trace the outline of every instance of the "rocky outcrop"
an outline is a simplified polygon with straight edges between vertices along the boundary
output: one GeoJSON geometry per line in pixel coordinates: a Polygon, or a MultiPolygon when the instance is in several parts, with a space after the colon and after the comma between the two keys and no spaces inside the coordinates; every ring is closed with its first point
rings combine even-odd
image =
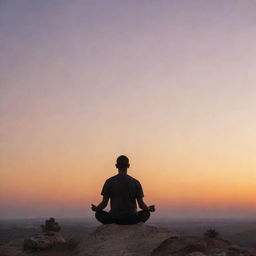
{"type": "Polygon", "coordinates": [[[71,256],[74,248],[74,242],[69,240],[66,242],[60,233],[56,232],[55,234],[50,236],[42,234],[33,235],[24,239],[19,239],[12,241],[5,245],[0,246],[0,256],[38,256],[36,255],[44,256],[42,255],[49,256],[71,256]]]}
{"type": "Polygon", "coordinates": [[[0,246],[0,256],[27,256],[27,253],[24,251],[23,246],[23,240],[21,239],[17,239],[5,245],[0,246]]]}
{"type": "Polygon", "coordinates": [[[102,225],[78,246],[77,252],[76,252],[78,256],[122,256],[137,256],[150,255],[153,250],[162,242],[168,238],[176,235],[172,233],[165,229],[154,227],[140,223],[135,225],[118,225],[114,224],[108,225],[102,225]]]}
{"type": "Polygon", "coordinates": [[[81,242],[76,252],[76,255],[81,256],[256,256],[250,249],[241,248],[222,238],[213,238],[190,236],[185,237],[174,234],[165,229],[149,226],[141,223],[139,224],[126,226],[122,226],[114,224],[101,226],[86,239],[81,242]]]}
{"type": "Polygon", "coordinates": [[[205,256],[256,256],[255,254],[251,253],[250,249],[240,248],[239,246],[235,245],[228,241],[220,238],[206,238],[194,237],[182,237],[174,239],[170,238],[162,242],[158,247],[154,249],[151,256],[201,256],[207,255],[205,256]]]}
{"type": "Polygon", "coordinates": [[[206,256],[206,255],[200,252],[194,252],[187,254],[187,256],[206,256]]]}
{"type": "Polygon", "coordinates": [[[52,232],[52,234],[50,235],[39,234],[33,235],[25,239],[24,240],[24,248],[27,249],[38,250],[42,250],[50,248],[56,245],[57,244],[62,244],[67,242],[65,240],[60,233],[56,232],[52,232]]]}
{"type": "Polygon", "coordinates": [[[256,256],[256,250],[252,249],[242,248],[226,240],[219,238],[213,238],[190,236],[179,236],[165,229],[151,226],[140,223],[135,225],[118,225],[114,224],[108,225],[102,225],[89,235],[75,247],[70,247],[68,242],[64,243],[63,242],[50,241],[54,246],[48,246],[49,244],[44,237],[30,237],[24,244],[28,243],[30,248],[34,248],[28,251],[23,249],[23,241],[18,243],[10,243],[4,246],[0,246],[0,256],[35,256],[39,255],[56,256],[256,256]]]}
{"type": "Polygon", "coordinates": [[[65,243],[61,243],[55,244],[55,246],[48,248],[44,248],[43,250],[39,249],[24,249],[23,244],[23,239],[19,239],[14,241],[13,241],[5,245],[0,246],[0,256],[69,256],[73,255],[74,247],[74,245],[69,242],[65,243]]]}

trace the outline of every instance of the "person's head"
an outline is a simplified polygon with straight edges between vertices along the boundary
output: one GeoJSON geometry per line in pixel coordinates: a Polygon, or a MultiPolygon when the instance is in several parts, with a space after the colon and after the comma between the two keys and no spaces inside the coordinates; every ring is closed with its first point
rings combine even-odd
{"type": "Polygon", "coordinates": [[[122,155],[118,157],[116,161],[116,166],[115,164],[116,168],[120,171],[125,170],[130,167],[129,161],[128,157],[127,157],[123,155],[122,155]]]}

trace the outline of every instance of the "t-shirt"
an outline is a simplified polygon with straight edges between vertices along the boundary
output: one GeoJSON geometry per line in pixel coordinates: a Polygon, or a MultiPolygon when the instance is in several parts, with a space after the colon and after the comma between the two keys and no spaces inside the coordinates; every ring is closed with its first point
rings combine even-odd
{"type": "Polygon", "coordinates": [[[144,196],[142,187],[139,181],[130,176],[126,174],[118,174],[106,180],[102,190],[101,195],[110,198],[111,211],[109,212],[114,216],[118,216],[136,213],[137,212],[136,199],[141,198],[144,196]]]}

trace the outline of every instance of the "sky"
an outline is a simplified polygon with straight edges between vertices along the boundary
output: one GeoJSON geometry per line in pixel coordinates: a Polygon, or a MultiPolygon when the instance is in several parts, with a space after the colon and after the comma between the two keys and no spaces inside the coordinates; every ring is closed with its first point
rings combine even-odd
{"type": "Polygon", "coordinates": [[[143,186],[146,204],[155,204],[157,210],[151,218],[256,218],[256,132],[256,57],[256,2],[252,0],[142,0],[138,1],[132,0],[72,0],[0,0],[0,218],[63,217],[94,217],[89,205],[100,203],[102,185],[107,178],[116,174],[115,159],[123,153],[130,158],[129,174],[139,180],[143,186]]]}

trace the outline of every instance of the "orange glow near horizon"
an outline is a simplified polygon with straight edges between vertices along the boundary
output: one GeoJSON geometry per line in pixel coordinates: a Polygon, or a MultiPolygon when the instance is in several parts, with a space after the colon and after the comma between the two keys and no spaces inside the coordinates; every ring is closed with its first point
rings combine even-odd
{"type": "MultiPolygon", "coordinates": [[[[226,207],[244,209],[256,208],[255,198],[256,192],[255,179],[244,175],[244,172],[239,172],[240,168],[234,169],[228,172],[228,166],[224,166],[222,161],[216,163],[210,168],[196,161],[200,160],[195,157],[188,162],[179,162],[179,157],[170,156],[172,160],[164,160],[162,163],[156,154],[156,159],[147,159],[143,156],[131,158],[131,167],[128,174],[139,179],[143,186],[145,195],[145,201],[150,204],[155,204],[159,210],[171,207],[188,207],[192,209],[196,209],[200,207],[222,208],[226,207]],[[225,168],[222,172],[221,167],[225,168]]],[[[64,155],[57,157],[57,155],[51,159],[49,154],[45,159],[41,156],[40,162],[42,163],[39,168],[36,162],[24,157],[22,162],[27,165],[22,175],[18,180],[16,175],[10,175],[1,180],[1,202],[10,201],[14,203],[29,205],[36,205],[40,202],[45,205],[68,205],[71,207],[76,207],[89,208],[90,204],[99,202],[101,198],[100,193],[103,184],[106,178],[116,174],[116,170],[114,167],[115,158],[108,156],[97,163],[97,154],[84,161],[81,156],[69,157],[64,155]]],[[[17,173],[22,165],[17,162],[13,168],[13,172],[17,168],[17,173]]]]}

